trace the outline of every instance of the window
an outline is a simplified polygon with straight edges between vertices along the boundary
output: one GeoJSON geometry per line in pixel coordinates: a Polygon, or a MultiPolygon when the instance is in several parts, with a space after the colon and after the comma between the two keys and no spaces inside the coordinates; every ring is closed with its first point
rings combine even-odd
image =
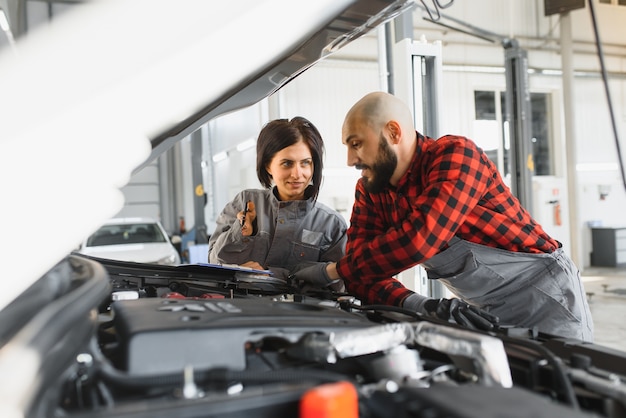
{"type": "Polygon", "coordinates": [[[501,171],[504,164],[504,158],[500,128],[500,124],[499,120],[500,110],[495,100],[495,91],[474,91],[475,103],[474,140],[483,150],[492,161],[494,161],[501,171]]]}
{"type": "Polygon", "coordinates": [[[166,239],[157,225],[152,223],[140,223],[136,224],[125,224],[105,225],[99,228],[93,235],[88,238],[87,246],[92,247],[110,245],[118,245],[142,243],[149,243],[166,242],[166,239]]]}
{"type": "MultiPolygon", "coordinates": [[[[474,91],[474,97],[475,105],[474,140],[496,164],[505,177],[510,173],[510,149],[508,125],[504,118],[506,114],[505,91],[474,91]],[[495,100],[499,95],[499,101],[495,100]]],[[[553,152],[551,102],[551,97],[549,93],[531,93],[531,143],[534,166],[534,175],[554,175],[553,152]]]]}
{"type": "Polygon", "coordinates": [[[606,4],[617,5],[622,6],[626,6],[626,0],[600,0],[599,3],[606,4]]]}
{"type": "Polygon", "coordinates": [[[535,168],[534,175],[553,175],[555,171],[553,165],[553,158],[550,117],[551,113],[550,99],[550,95],[545,93],[530,93],[531,106],[531,132],[532,152],[535,168]]]}

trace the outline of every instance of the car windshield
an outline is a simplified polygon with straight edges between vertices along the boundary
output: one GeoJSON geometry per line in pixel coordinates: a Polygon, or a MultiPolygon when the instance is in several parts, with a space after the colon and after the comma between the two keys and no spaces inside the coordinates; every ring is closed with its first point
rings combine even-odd
{"type": "Polygon", "coordinates": [[[166,238],[156,224],[146,223],[139,223],[137,224],[117,224],[105,225],[88,238],[87,243],[88,247],[115,245],[142,243],[152,243],[167,242],[166,238]]]}

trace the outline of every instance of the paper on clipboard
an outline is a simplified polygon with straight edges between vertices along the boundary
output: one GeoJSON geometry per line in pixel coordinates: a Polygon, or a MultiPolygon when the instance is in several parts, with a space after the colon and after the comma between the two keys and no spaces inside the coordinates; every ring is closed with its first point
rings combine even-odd
{"type": "Polygon", "coordinates": [[[223,264],[201,263],[197,263],[194,265],[209,267],[214,269],[223,270],[227,270],[246,273],[256,274],[273,275],[273,271],[269,270],[255,269],[235,264],[223,264]]]}

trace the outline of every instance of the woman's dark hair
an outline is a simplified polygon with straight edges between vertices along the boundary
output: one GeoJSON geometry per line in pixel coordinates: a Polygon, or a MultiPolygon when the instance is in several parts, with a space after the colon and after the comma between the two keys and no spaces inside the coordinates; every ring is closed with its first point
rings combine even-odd
{"type": "Polygon", "coordinates": [[[311,195],[315,201],[318,195],[322,180],[324,144],[321,135],[315,126],[305,118],[301,117],[295,117],[290,120],[286,119],[278,119],[268,122],[262,129],[259,134],[257,141],[257,175],[259,180],[264,187],[269,188],[272,186],[272,179],[266,168],[276,154],[281,150],[295,144],[301,140],[307,144],[311,152],[313,161],[313,170],[311,195]]]}

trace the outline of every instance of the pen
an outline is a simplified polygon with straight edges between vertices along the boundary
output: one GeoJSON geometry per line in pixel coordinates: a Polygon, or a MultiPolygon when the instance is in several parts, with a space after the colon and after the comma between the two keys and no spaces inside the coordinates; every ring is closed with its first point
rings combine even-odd
{"type": "Polygon", "coordinates": [[[243,229],[245,225],[246,213],[247,215],[248,207],[248,203],[246,202],[244,210],[242,220],[241,218],[240,224],[242,228],[243,229]]]}

